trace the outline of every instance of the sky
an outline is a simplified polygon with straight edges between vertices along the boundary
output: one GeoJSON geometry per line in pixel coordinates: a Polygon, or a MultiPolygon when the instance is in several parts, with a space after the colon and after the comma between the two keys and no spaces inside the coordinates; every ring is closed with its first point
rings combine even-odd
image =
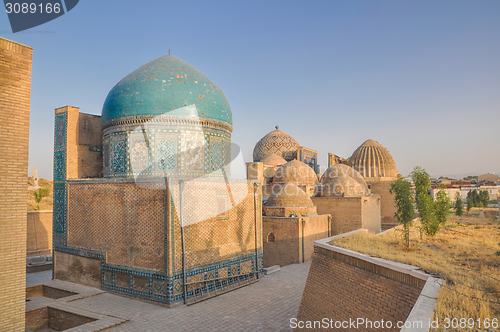
{"type": "Polygon", "coordinates": [[[31,96],[29,174],[37,167],[39,177],[52,179],[54,109],[65,105],[78,106],[81,112],[100,115],[103,103],[110,89],[125,76],[142,65],[169,52],[191,64],[205,74],[223,90],[230,103],[233,115],[232,142],[240,146],[246,161],[251,161],[253,146],[276,125],[304,146],[318,151],[320,165],[326,165],[328,152],[347,158],[367,139],[374,139],[386,147],[393,155],[400,173],[406,176],[418,164],[434,176],[461,176],[491,172],[500,173],[500,1],[245,1],[156,1],[82,0],[69,12],[54,20],[23,32],[12,33],[6,12],[0,10],[0,36],[33,47],[32,92],[31,96]]]}

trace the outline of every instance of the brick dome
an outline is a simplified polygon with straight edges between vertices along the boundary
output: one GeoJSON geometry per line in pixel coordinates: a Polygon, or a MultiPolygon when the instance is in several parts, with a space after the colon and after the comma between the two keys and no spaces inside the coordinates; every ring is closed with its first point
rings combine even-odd
{"type": "Polygon", "coordinates": [[[369,191],[368,186],[363,177],[360,173],[353,168],[347,165],[343,164],[336,164],[327,169],[323,174],[320,181],[321,185],[325,185],[338,176],[342,174],[348,175],[356,181],[360,183],[360,184],[364,189],[367,193],[369,191]]]}
{"type": "Polygon", "coordinates": [[[316,174],[311,167],[302,162],[298,160],[292,160],[279,168],[276,172],[273,180],[273,184],[285,183],[290,182],[299,185],[313,185],[317,182],[317,178],[316,174]]]}
{"type": "Polygon", "coordinates": [[[273,153],[264,158],[261,162],[266,165],[277,166],[282,165],[287,163],[287,161],[283,158],[273,153]]]}
{"type": "Polygon", "coordinates": [[[292,183],[286,183],[276,192],[271,195],[265,204],[265,207],[310,207],[314,206],[313,202],[307,194],[300,188],[296,185],[292,183]]]}
{"type": "Polygon", "coordinates": [[[341,174],[336,177],[323,186],[323,189],[321,195],[323,197],[359,197],[363,196],[367,194],[366,188],[363,187],[360,183],[350,176],[345,174],[341,174]]]}
{"type": "Polygon", "coordinates": [[[361,173],[362,176],[370,178],[371,177],[392,177],[396,178],[398,175],[395,162],[389,151],[379,143],[373,140],[369,139],[356,149],[349,160],[349,165],[361,173]]]}
{"type": "Polygon", "coordinates": [[[294,138],[280,130],[276,129],[263,137],[255,146],[253,152],[253,161],[257,162],[261,161],[269,155],[271,154],[275,154],[283,158],[287,161],[293,160],[296,156],[296,149],[300,146],[294,138]]]}

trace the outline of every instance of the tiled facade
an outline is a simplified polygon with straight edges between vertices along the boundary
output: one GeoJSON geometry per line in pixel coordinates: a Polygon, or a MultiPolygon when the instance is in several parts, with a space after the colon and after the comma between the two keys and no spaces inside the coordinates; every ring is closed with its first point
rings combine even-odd
{"type": "Polygon", "coordinates": [[[69,144],[68,113],[72,108],[56,109],[54,165],[54,205],[53,240],[55,255],[55,277],[97,287],[108,291],[172,305],[203,296],[258,277],[263,269],[261,188],[257,181],[224,180],[220,171],[229,157],[225,146],[230,140],[230,132],[210,127],[203,128],[201,140],[189,140],[189,135],[199,135],[199,131],[190,132],[188,126],[172,128],[151,126],[139,136],[125,124],[105,128],[103,142],[104,178],[84,179],[68,179],[69,144]],[[183,182],[183,200],[184,244],[182,238],[180,214],[180,179],[168,175],[185,176],[194,180],[183,182]],[[139,175],[156,179],[144,186],[134,180],[139,175]],[[198,158],[178,152],[185,151],[197,154],[198,158]],[[197,145],[192,150],[182,145],[193,143],[197,145]],[[186,168],[188,161],[195,163],[186,168]],[[138,175],[133,168],[142,170],[138,175]]]}
{"type": "Polygon", "coordinates": [[[224,170],[229,177],[230,170],[227,166],[230,156],[228,156],[231,139],[231,127],[221,122],[215,125],[215,121],[208,122],[184,121],[180,123],[169,118],[159,116],[140,125],[134,121],[117,125],[105,127],[103,131],[104,169],[104,177],[173,176],[191,178],[202,176],[221,176],[220,171],[224,170]]]}
{"type": "Polygon", "coordinates": [[[25,297],[27,216],[26,201],[26,180],[28,167],[29,123],[32,57],[32,48],[0,37],[0,153],[2,157],[0,161],[0,267],[0,331],[24,331],[25,325],[25,297]]]}

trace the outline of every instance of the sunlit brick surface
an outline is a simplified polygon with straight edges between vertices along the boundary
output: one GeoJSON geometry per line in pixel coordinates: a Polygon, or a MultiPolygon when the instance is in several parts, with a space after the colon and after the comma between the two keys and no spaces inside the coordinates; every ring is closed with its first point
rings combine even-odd
{"type": "Polygon", "coordinates": [[[68,245],[81,248],[107,252],[107,263],[159,271],[164,271],[164,210],[165,194],[164,190],[142,188],[131,182],[129,183],[101,183],[85,184],[77,183],[68,185],[68,245]]]}
{"type": "Polygon", "coordinates": [[[0,331],[24,331],[25,313],[26,242],[27,218],[26,198],[29,133],[30,96],[31,82],[32,48],[4,39],[0,38],[0,183],[0,327],[0,331]]]}

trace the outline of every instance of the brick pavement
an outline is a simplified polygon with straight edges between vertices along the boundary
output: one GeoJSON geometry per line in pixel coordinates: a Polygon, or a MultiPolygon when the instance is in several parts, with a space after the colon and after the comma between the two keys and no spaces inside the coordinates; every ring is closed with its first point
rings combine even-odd
{"type": "Polygon", "coordinates": [[[256,283],[190,306],[180,306],[169,309],[159,305],[112,294],[106,293],[70,302],[71,306],[105,315],[129,319],[130,321],[105,330],[110,332],[123,331],[139,331],[144,332],[175,331],[290,331],[289,320],[297,315],[310,266],[309,261],[304,264],[294,264],[284,267],[278,272],[262,278],[256,283]]]}

